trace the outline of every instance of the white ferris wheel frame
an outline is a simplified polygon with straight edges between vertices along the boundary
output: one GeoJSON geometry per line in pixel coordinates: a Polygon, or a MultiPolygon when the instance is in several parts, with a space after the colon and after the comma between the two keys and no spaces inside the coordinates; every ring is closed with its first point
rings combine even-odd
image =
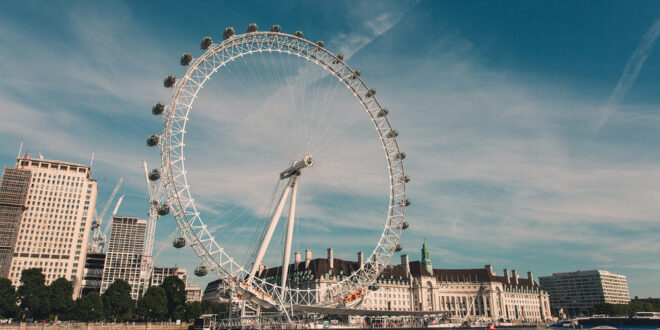
{"type": "Polygon", "coordinates": [[[162,180],[169,204],[183,237],[196,253],[204,266],[225,282],[236,289],[246,299],[263,307],[284,307],[294,305],[338,306],[342,305],[342,299],[360,290],[365,290],[374,283],[381,272],[388,264],[397,247],[404,224],[405,209],[409,202],[406,198],[406,183],[409,179],[405,176],[402,159],[406,157],[400,150],[393,130],[387,117],[387,111],[383,109],[371,91],[355,71],[346,65],[341,58],[333,54],[320,45],[297,36],[278,32],[259,31],[232,36],[222,42],[212,44],[202,56],[192,61],[184,77],[178,80],[174,86],[174,93],[163,114],[163,133],[160,142],[162,180]],[[226,64],[242,56],[261,52],[277,52],[298,56],[316,64],[335,77],[351,91],[366,111],[375,127],[384,149],[389,172],[390,186],[390,200],[387,217],[382,235],[375,249],[359,270],[334,284],[320,289],[300,289],[287,286],[283,290],[277,283],[270,283],[258,277],[254,277],[249,285],[244,281],[249,275],[249,271],[236,262],[217,242],[202,220],[190,192],[184,164],[184,136],[189,113],[198,93],[209,78],[226,64]]]}

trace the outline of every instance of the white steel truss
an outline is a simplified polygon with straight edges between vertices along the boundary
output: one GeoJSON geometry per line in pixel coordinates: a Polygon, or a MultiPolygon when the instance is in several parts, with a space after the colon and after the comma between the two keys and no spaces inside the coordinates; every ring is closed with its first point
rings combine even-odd
{"type": "Polygon", "coordinates": [[[284,311],[292,305],[311,305],[335,307],[344,307],[344,298],[360,290],[367,290],[388,263],[396,248],[404,225],[405,211],[410,202],[406,198],[406,183],[410,179],[404,175],[403,160],[406,156],[400,150],[385,110],[379,103],[357,72],[345,64],[341,58],[319,45],[297,36],[278,32],[252,32],[233,36],[219,43],[211,45],[203,55],[191,62],[185,76],[176,82],[172,98],[163,115],[163,132],[160,143],[162,180],[170,207],[185,240],[194,250],[204,266],[236,289],[246,301],[266,308],[276,307],[284,311]],[[216,240],[203,221],[194,203],[186,176],[184,160],[184,140],[187,120],[194,101],[206,81],[228,63],[249,54],[263,52],[276,52],[297,56],[317,65],[332,75],[351,92],[364,109],[376,129],[383,147],[389,172],[390,186],[389,190],[390,200],[382,234],[377,246],[361,268],[350,276],[329,287],[314,290],[283,287],[278,283],[270,283],[256,276],[246,283],[252,273],[234,260],[216,240]]]}

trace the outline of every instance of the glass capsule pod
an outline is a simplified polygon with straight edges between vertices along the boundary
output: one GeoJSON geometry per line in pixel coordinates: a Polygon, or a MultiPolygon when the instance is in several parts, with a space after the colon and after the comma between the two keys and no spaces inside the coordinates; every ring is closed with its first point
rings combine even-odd
{"type": "Polygon", "coordinates": [[[160,179],[161,175],[159,170],[157,169],[153,169],[149,172],[148,177],[151,181],[155,181],[159,179],[160,179]]]}
{"type": "Polygon", "coordinates": [[[281,30],[281,26],[276,24],[272,26],[270,30],[272,32],[280,32],[281,30]]]}
{"type": "Polygon", "coordinates": [[[176,76],[171,74],[164,79],[164,87],[169,88],[173,87],[176,82],[176,76]]]}
{"type": "Polygon", "coordinates": [[[181,55],[180,63],[182,66],[186,66],[190,64],[192,62],[193,58],[191,53],[185,53],[181,55]]]}
{"type": "Polygon", "coordinates": [[[246,30],[247,33],[252,33],[257,31],[258,29],[258,27],[256,23],[252,23],[250,24],[249,24],[246,30]]]}
{"type": "Polygon", "coordinates": [[[181,237],[177,237],[179,238],[174,239],[173,243],[173,247],[177,248],[178,249],[185,247],[186,243],[186,242],[185,238],[181,237]]]}
{"type": "Polygon", "coordinates": [[[366,97],[372,97],[376,94],[376,90],[373,88],[372,88],[368,90],[365,94],[366,97]]]}
{"type": "Polygon", "coordinates": [[[398,136],[399,134],[398,130],[394,129],[389,132],[388,131],[387,137],[389,138],[393,138],[398,136]]]}
{"type": "Polygon", "coordinates": [[[158,214],[162,216],[166,215],[170,213],[170,208],[168,204],[163,204],[159,206],[158,210],[158,214]]]}
{"type": "Polygon", "coordinates": [[[324,41],[320,40],[316,42],[317,46],[322,47],[324,47],[325,43],[324,45],[324,41]]]}
{"type": "Polygon", "coordinates": [[[399,244],[397,244],[395,248],[395,252],[399,252],[403,250],[402,246],[399,244]]]}
{"type": "Polygon", "coordinates": [[[295,36],[299,38],[303,38],[304,34],[303,35],[303,31],[299,30],[295,32],[294,35],[295,36]]]}
{"type": "Polygon", "coordinates": [[[212,39],[209,37],[204,37],[201,42],[200,47],[203,50],[207,50],[213,43],[212,39]]]}
{"type": "Polygon", "coordinates": [[[199,277],[202,277],[208,274],[208,270],[206,266],[202,265],[198,266],[197,266],[194,271],[194,274],[199,277]]]}
{"type": "Polygon", "coordinates": [[[232,27],[228,27],[224,30],[223,35],[223,40],[229,39],[231,37],[235,34],[234,28],[232,27]]]}
{"type": "Polygon", "coordinates": [[[389,114],[389,110],[386,108],[382,108],[382,110],[381,108],[377,114],[377,117],[384,117],[388,115],[389,114]]]}
{"type": "Polygon", "coordinates": [[[164,111],[165,107],[163,103],[157,102],[159,103],[155,103],[152,107],[152,114],[155,115],[161,115],[164,111]]]}
{"type": "Polygon", "coordinates": [[[147,146],[152,147],[158,145],[159,141],[159,136],[155,134],[150,134],[152,135],[149,135],[146,141],[147,146]]]}
{"type": "Polygon", "coordinates": [[[410,205],[411,205],[411,201],[410,200],[406,198],[406,199],[401,201],[400,204],[402,206],[406,206],[406,207],[410,205]]]}

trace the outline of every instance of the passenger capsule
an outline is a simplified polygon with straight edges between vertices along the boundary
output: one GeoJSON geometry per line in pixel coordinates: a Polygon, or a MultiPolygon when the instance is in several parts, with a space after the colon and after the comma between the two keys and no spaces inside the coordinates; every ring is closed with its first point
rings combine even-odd
{"type": "Polygon", "coordinates": [[[249,24],[246,30],[247,33],[250,33],[257,32],[258,28],[257,24],[256,23],[252,23],[250,24],[249,24]]]}
{"type": "Polygon", "coordinates": [[[322,47],[324,47],[325,43],[324,45],[324,41],[320,40],[316,42],[317,46],[322,47]]]}
{"type": "Polygon", "coordinates": [[[177,237],[179,238],[174,239],[173,243],[173,247],[177,248],[178,249],[185,247],[186,243],[186,242],[185,238],[181,237],[177,237]]]}
{"type": "Polygon", "coordinates": [[[165,107],[163,103],[157,102],[159,103],[155,103],[152,108],[152,114],[155,115],[161,115],[164,111],[165,107]]]}
{"type": "Polygon", "coordinates": [[[170,213],[170,208],[168,204],[161,204],[158,209],[158,213],[160,216],[164,216],[170,213]]]}
{"type": "Polygon", "coordinates": [[[149,175],[148,176],[151,181],[155,181],[159,179],[160,179],[161,175],[159,170],[157,169],[152,169],[149,173],[149,175]]]}
{"type": "Polygon", "coordinates": [[[389,110],[387,108],[383,108],[377,113],[377,117],[384,117],[388,115],[389,114],[389,110]]]}
{"type": "Polygon", "coordinates": [[[399,244],[397,244],[395,248],[395,252],[399,252],[403,250],[402,246],[399,244]]]}
{"type": "Polygon", "coordinates": [[[180,63],[182,66],[186,66],[190,64],[192,62],[193,58],[191,54],[192,53],[185,53],[181,55],[180,63]]]}
{"type": "Polygon", "coordinates": [[[155,134],[150,134],[146,141],[147,145],[147,146],[152,147],[158,145],[159,141],[159,136],[155,134]]]}
{"type": "Polygon", "coordinates": [[[164,87],[169,88],[173,87],[176,81],[176,76],[171,74],[164,79],[164,87]]]}
{"type": "Polygon", "coordinates": [[[199,277],[202,277],[208,274],[208,270],[205,265],[201,265],[197,267],[196,267],[194,271],[194,274],[199,277]]]}
{"type": "Polygon", "coordinates": [[[392,130],[390,130],[386,136],[389,138],[394,138],[398,136],[399,134],[398,130],[394,129],[392,130]]]}
{"type": "Polygon", "coordinates": [[[401,152],[397,154],[394,158],[397,160],[402,160],[406,158],[406,156],[405,152],[401,152]]]}
{"type": "Polygon", "coordinates": [[[369,89],[365,94],[366,97],[372,97],[376,94],[376,90],[372,88],[373,89],[369,89]]]}
{"type": "Polygon", "coordinates": [[[379,284],[377,283],[375,283],[371,285],[367,288],[372,291],[377,291],[379,288],[379,284]]]}
{"type": "Polygon", "coordinates": [[[201,42],[201,44],[200,46],[202,50],[207,50],[213,43],[212,39],[209,37],[204,37],[201,42]]]}
{"type": "Polygon", "coordinates": [[[343,61],[344,56],[342,55],[344,54],[338,54],[335,56],[335,60],[334,58],[332,62],[333,64],[337,64],[342,61],[343,61]]]}
{"type": "Polygon", "coordinates": [[[408,183],[410,181],[410,177],[406,175],[407,176],[402,176],[399,180],[400,183],[408,183]]]}
{"type": "Polygon", "coordinates": [[[357,79],[359,76],[360,78],[361,72],[358,70],[357,70],[352,73],[350,78],[353,79],[357,79]]]}
{"type": "Polygon", "coordinates": [[[223,35],[223,40],[224,40],[231,38],[235,33],[235,31],[233,27],[228,27],[224,30],[223,35]]]}
{"type": "Polygon", "coordinates": [[[303,38],[304,34],[303,35],[303,31],[299,30],[295,32],[294,35],[295,36],[299,38],[303,38]]]}
{"type": "Polygon", "coordinates": [[[281,30],[281,29],[280,25],[274,24],[276,25],[273,25],[270,29],[271,32],[280,32],[281,30]]]}
{"type": "Polygon", "coordinates": [[[405,199],[405,200],[400,201],[400,206],[404,206],[406,207],[410,205],[411,205],[411,201],[409,199],[405,199]]]}
{"type": "Polygon", "coordinates": [[[407,222],[402,222],[401,225],[401,229],[404,230],[409,228],[409,223],[407,222]]]}

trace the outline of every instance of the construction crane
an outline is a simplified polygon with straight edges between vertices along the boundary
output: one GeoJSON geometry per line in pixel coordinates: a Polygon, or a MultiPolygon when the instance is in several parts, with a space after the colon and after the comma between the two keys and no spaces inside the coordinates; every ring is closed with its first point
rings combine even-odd
{"type": "MultiPolygon", "coordinates": [[[[122,175],[114,189],[111,195],[100,214],[95,214],[95,218],[92,223],[92,231],[94,232],[93,237],[92,244],[89,249],[89,253],[103,253],[106,240],[107,231],[110,226],[108,224],[103,232],[102,232],[100,228],[102,224],[104,218],[107,211],[123,182],[126,176],[122,175]]],[[[124,196],[121,196],[114,210],[113,215],[115,215],[124,196]]]]}
{"type": "Polygon", "coordinates": [[[146,292],[146,288],[150,286],[150,281],[154,263],[153,252],[154,239],[157,221],[160,217],[162,215],[169,213],[169,209],[166,204],[162,204],[163,199],[163,188],[160,180],[153,181],[149,179],[149,173],[147,164],[143,159],[143,164],[149,197],[149,207],[147,229],[143,255],[141,276],[144,289],[142,292],[146,292]]]}

